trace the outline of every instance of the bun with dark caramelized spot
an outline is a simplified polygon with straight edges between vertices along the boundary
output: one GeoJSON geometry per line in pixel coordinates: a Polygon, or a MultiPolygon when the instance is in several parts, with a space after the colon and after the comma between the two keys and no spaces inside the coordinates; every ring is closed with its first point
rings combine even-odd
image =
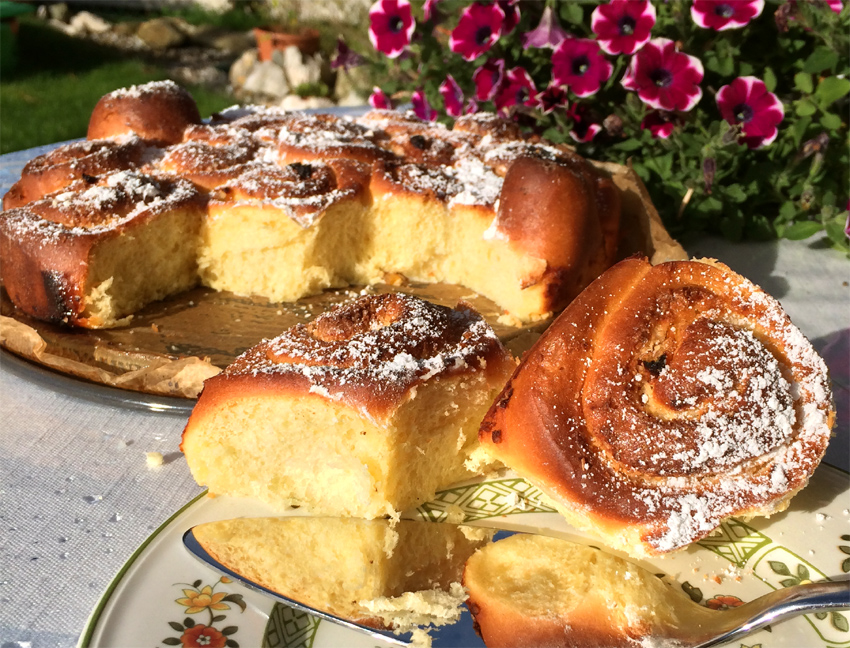
{"type": "Polygon", "coordinates": [[[250,349],[220,374],[208,380],[184,432],[181,448],[195,479],[212,493],[255,497],[279,509],[298,504],[315,514],[373,518],[395,514],[432,498],[436,490],[474,475],[464,464],[476,446],[480,419],[516,364],[482,317],[468,308],[447,309],[404,294],[366,296],[325,313],[307,325],[299,325],[250,349]]]}

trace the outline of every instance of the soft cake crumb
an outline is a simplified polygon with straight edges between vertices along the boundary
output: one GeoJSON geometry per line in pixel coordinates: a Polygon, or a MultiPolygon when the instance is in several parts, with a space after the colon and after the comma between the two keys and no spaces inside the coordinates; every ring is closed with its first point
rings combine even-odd
{"type": "Polygon", "coordinates": [[[146,464],[149,469],[157,469],[161,467],[164,463],[163,456],[160,452],[146,452],[146,464]]]}

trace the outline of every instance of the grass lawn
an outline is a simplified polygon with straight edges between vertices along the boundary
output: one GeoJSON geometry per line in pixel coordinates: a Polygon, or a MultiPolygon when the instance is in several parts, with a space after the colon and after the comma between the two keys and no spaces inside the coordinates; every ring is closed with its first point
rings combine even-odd
{"type": "MultiPolygon", "coordinates": [[[[91,111],[101,96],[118,88],[167,78],[165,70],[142,60],[131,58],[117,50],[79,39],[70,38],[33,18],[24,18],[21,23],[17,39],[18,64],[15,69],[4,74],[0,80],[0,154],[85,136],[91,111]]],[[[231,96],[196,87],[189,87],[197,102],[201,115],[205,117],[234,103],[231,96]]]]}

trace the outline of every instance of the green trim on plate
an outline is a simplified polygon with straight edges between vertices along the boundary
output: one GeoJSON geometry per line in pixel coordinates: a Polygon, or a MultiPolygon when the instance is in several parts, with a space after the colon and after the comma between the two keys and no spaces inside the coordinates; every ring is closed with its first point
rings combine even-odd
{"type": "Polygon", "coordinates": [[[207,494],[208,490],[204,491],[188,502],[166,520],[141,543],[113,578],[101,597],[89,618],[77,644],[77,648],[89,648],[91,639],[104,608],[125,574],[151,542],[180,515],[207,494]]]}

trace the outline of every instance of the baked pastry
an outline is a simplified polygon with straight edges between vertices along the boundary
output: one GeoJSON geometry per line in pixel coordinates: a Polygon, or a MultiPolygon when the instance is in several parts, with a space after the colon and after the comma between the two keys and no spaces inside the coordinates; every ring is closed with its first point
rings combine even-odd
{"type": "MultiPolygon", "coordinates": [[[[29,163],[4,201],[5,208],[22,207],[58,192],[85,191],[84,179],[95,184],[102,176],[123,170],[192,183],[207,202],[200,249],[188,238],[186,247],[199,253],[199,282],[215,289],[287,301],[348,284],[372,284],[399,273],[414,281],[458,283],[492,299],[518,323],[544,319],[563,308],[581,289],[615,260],[619,238],[620,194],[611,180],[573,152],[523,137],[516,126],[488,114],[463,117],[453,130],[403,113],[376,110],[354,120],[325,115],[305,115],[257,106],[225,110],[203,125],[189,93],[170,82],[158,82],[108,93],[93,110],[86,143],[67,144],[29,163]]],[[[27,274],[70,274],[43,255],[27,259],[27,274]]],[[[36,318],[50,308],[13,297],[16,306],[36,318]]],[[[78,326],[113,326],[119,319],[66,318],[78,326]]],[[[3,266],[4,282],[17,273],[3,266]]]]}
{"type": "Polygon", "coordinates": [[[314,514],[375,518],[398,513],[432,498],[438,489],[474,475],[463,464],[476,444],[481,419],[516,364],[480,315],[462,306],[454,311],[401,293],[361,297],[323,314],[307,325],[297,325],[277,338],[262,342],[241,356],[222,373],[207,380],[183,434],[181,448],[196,482],[208,486],[210,493],[253,497],[280,509],[299,504],[314,514]]]}
{"type": "MultiPolygon", "coordinates": [[[[428,599],[448,598],[453,588],[458,589],[465,563],[475,550],[489,542],[489,535],[471,527],[406,520],[397,521],[315,517],[286,517],[282,518],[243,518],[206,523],[194,527],[193,534],[204,549],[219,562],[238,574],[288,598],[352,621],[378,628],[413,625],[410,621],[429,616],[428,599]],[[393,600],[401,605],[389,619],[374,612],[393,600]]],[[[459,614],[459,607],[465,597],[461,596],[446,612],[459,614]]]]}
{"type": "Polygon", "coordinates": [[[653,266],[641,258],[629,258],[615,265],[589,286],[557,319],[530,350],[483,421],[479,435],[483,450],[541,488],[570,523],[601,538],[606,544],[638,557],[673,551],[710,534],[725,517],[767,515],[784,510],[792,496],[805,486],[825,451],[835,417],[825,364],[772,297],[722,264],[711,260],[671,262],[653,266]]]}
{"type": "Polygon", "coordinates": [[[489,648],[548,648],[581,646],[585,648],[636,648],[640,646],[678,646],[681,640],[693,637],[701,628],[707,630],[717,625],[715,616],[722,613],[696,604],[678,588],[674,588],[647,570],[595,548],[550,537],[518,534],[484,546],[467,561],[463,582],[469,593],[467,604],[479,634],[489,648]]]}
{"type": "Polygon", "coordinates": [[[202,197],[192,185],[184,180],[151,176],[132,171],[119,171],[95,177],[87,175],[62,190],[18,208],[6,211],[0,219],[0,251],[4,284],[12,301],[25,312],[43,320],[68,323],[92,328],[114,326],[146,304],[197,285],[197,249],[204,208],[202,197]]]}

